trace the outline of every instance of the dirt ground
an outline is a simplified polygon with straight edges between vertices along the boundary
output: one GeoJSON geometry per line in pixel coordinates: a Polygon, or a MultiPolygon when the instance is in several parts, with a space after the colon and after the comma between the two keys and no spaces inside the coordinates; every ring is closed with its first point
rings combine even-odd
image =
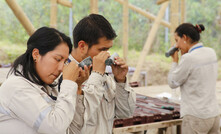
{"type": "MultiPolygon", "coordinates": [[[[163,85],[167,84],[167,76],[170,69],[171,64],[164,61],[160,62],[160,61],[155,62],[157,61],[146,60],[143,65],[142,70],[142,72],[146,72],[147,76],[146,75],[147,79],[146,77],[147,84],[148,86],[155,85],[163,85]]],[[[133,60],[129,60],[131,61],[128,61],[128,65],[131,67],[136,67],[138,61],[133,60]]],[[[142,75],[141,75],[139,79],[140,83],[141,81],[141,86],[146,86],[142,83],[144,83],[144,79],[142,75]]]]}

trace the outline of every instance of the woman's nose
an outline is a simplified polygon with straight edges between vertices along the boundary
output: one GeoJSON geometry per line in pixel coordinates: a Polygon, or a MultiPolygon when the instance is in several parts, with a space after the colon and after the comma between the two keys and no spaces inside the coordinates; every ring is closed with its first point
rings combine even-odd
{"type": "Polygon", "coordinates": [[[60,62],[58,66],[59,73],[60,72],[62,72],[64,66],[64,62],[60,62]]]}

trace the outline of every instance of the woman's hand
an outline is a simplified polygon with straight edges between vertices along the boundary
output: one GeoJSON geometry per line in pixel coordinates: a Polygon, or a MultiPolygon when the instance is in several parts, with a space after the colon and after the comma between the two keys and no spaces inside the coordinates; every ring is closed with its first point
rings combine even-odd
{"type": "Polygon", "coordinates": [[[180,51],[176,51],[173,55],[170,56],[173,58],[173,62],[179,63],[178,62],[179,58],[178,53],[180,51]]]}
{"type": "Polygon", "coordinates": [[[79,76],[80,71],[80,67],[73,61],[71,62],[67,65],[64,65],[63,72],[63,79],[71,80],[75,82],[76,82],[79,76]]]}

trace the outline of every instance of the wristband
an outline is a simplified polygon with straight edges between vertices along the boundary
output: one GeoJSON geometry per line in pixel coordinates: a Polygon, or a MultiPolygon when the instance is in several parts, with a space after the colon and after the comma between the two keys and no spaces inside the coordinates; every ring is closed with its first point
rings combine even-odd
{"type": "Polygon", "coordinates": [[[95,71],[93,70],[92,72],[96,73],[102,76],[105,74],[103,72],[103,74],[97,71],[95,71]]]}

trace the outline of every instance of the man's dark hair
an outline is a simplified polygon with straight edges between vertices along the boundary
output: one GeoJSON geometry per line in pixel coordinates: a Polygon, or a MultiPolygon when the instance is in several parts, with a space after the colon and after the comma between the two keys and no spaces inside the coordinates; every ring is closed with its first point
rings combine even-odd
{"type": "Polygon", "coordinates": [[[14,62],[9,74],[13,73],[18,76],[18,75],[22,76],[32,82],[40,85],[44,85],[44,82],[41,80],[36,71],[34,61],[32,56],[32,52],[34,48],[38,49],[41,56],[43,56],[50,51],[54,50],[59,44],[63,42],[67,43],[67,44],[69,48],[69,54],[71,53],[72,49],[72,44],[70,38],[64,34],[53,28],[43,27],[39,29],[32,35],[31,35],[27,43],[27,48],[26,52],[17,58],[14,62]]]}
{"type": "Polygon", "coordinates": [[[176,28],[175,33],[177,33],[178,36],[182,38],[184,34],[189,37],[191,38],[191,43],[192,43],[196,42],[200,40],[200,33],[205,30],[205,29],[204,25],[200,24],[195,26],[193,24],[189,23],[184,23],[180,25],[176,28]]]}
{"type": "Polygon", "coordinates": [[[106,37],[106,39],[111,40],[113,40],[117,36],[114,30],[111,25],[102,15],[94,14],[90,14],[90,15],[85,17],[81,20],[79,22],[74,29],[73,32],[74,47],[77,48],[78,46],[78,42],[82,40],[86,42],[89,46],[89,49],[92,45],[100,43],[98,42],[99,38],[106,37]]]}

